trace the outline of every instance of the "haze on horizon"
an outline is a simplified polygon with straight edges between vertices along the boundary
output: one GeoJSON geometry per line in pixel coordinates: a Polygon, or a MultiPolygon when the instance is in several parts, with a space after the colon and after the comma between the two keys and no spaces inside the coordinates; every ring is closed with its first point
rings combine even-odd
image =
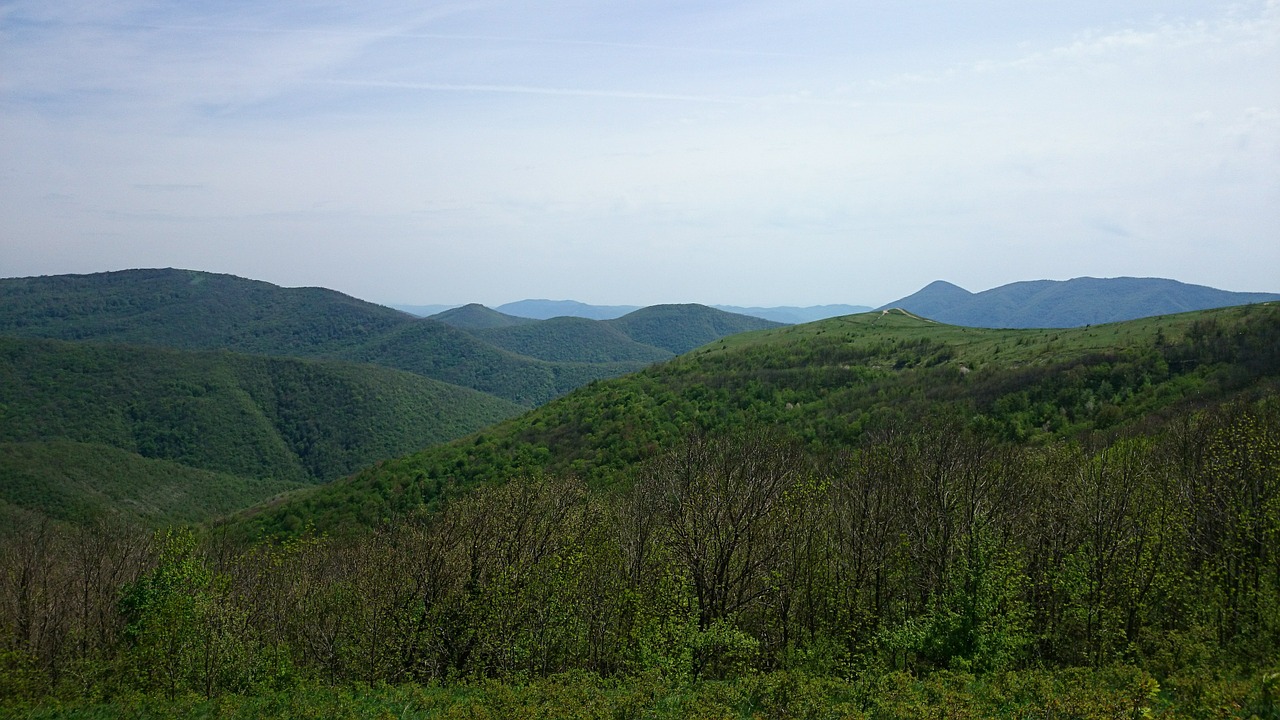
{"type": "Polygon", "coordinates": [[[13,0],[0,3],[0,276],[83,273],[139,267],[179,267],[240,275],[288,286],[324,286],[383,304],[499,304],[525,298],[569,298],[594,304],[716,303],[742,305],[883,304],[941,278],[976,291],[1019,280],[1154,275],[1236,291],[1280,291],[1280,0],[1040,3],[948,0],[912,8],[900,2],[563,2],[541,7],[509,2],[202,2],[13,0]]]}

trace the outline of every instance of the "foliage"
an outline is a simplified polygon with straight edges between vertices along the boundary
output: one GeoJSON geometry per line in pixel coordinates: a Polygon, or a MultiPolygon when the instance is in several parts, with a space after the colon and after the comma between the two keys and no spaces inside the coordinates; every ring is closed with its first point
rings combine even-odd
{"type": "MultiPolygon", "coordinates": [[[[1101,718],[1242,702],[1270,713],[1274,682],[1256,671],[1280,662],[1280,564],[1277,560],[1280,406],[1274,399],[1229,403],[1136,436],[1104,442],[1011,446],[984,436],[953,417],[928,417],[922,426],[886,424],[840,461],[810,455],[792,441],[764,432],[693,438],[644,465],[628,489],[597,495],[576,479],[542,475],[482,487],[352,540],[316,537],[244,548],[218,532],[201,543],[190,531],[165,531],[148,544],[115,540],[126,566],[89,580],[76,569],[114,561],[73,531],[34,526],[0,558],[0,631],[11,697],[142,692],[168,696],[270,693],[308,683],[482,683],[502,709],[528,684],[583,676],[626,685],[653,682],[673,690],[668,702],[694,714],[731,696],[738,713],[785,706],[810,691],[872,717],[911,717],[944,705],[980,717],[1029,707],[1101,718]]],[[[598,685],[575,689],[605,704],[598,685]]]]}
{"type": "Polygon", "coordinates": [[[593,384],[539,410],[462,440],[379,466],[202,535],[175,529],[150,536],[113,526],[66,527],[21,514],[0,548],[0,686],[5,714],[53,715],[60,698],[72,714],[378,714],[414,716],[755,717],[1274,717],[1280,649],[1280,406],[1276,392],[1278,314],[1270,308],[1243,308],[1073,331],[973,331],[886,313],[735,336],[626,379],[593,384]],[[271,530],[256,542],[243,541],[251,528],[271,530]]]}
{"type": "Polygon", "coordinates": [[[306,486],[302,483],[266,478],[243,477],[192,468],[171,461],[152,459],[105,445],[55,440],[44,442],[0,443],[0,501],[57,520],[88,525],[100,519],[114,517],[127,523],[151,526],[196,522],[225,515],[280,494],[306,486]]]}
{"type": "Polygon", "coordinates": [[[0,337],[0,466],[6,470],[0,483],[0,499],[72,520],[94,505],[137,515],[153,515],[155,506],[173,508],[175,518],[198,520],[267,499],[299,483],[330,480],[376,461],[468,433],[515,412],[517,407],[491,397],[394,370],[341,363],[0,337]],[[140,496],[161,488],[204,500],[140,496]],[[205,507],[198,517],[183,512],[205,507]]]}
{"type": "Polygon", "coordinates": [[[1253,306],[1070,330],[983,330],[943,326],[897,314],[870,314],[738,335],[627,377],[593,383],[551,403],[468,438],[371,467],[346,481],[293,497],[287,504],[255,516],[247,533],[281,533],[283,519],[291,514],[331,531],[350,531],[351,504],[373,503],[365,517],[376,522],[470,486],[533,473],[573,474],[597,489],[630,484],[636,464],[680,443],[689,432],[734,433],[752,426],[772,426],[818,455],[837,455],[856,445],[867,432],[900,421],[917,422],[928,414],[958,416],[977,433],[1002,441],[1037,444],[1123,430],[1239,394],[1257,396],[1275,392],[1280,374],[1280,308],[1253,306]]]}
{"type": "Polygon", "coordinates": [[[490,394],[526,407],[539,405],[594,380],[618,376],[731,333],[776,325],[770,322],[698,306],[659,306],[610,323],[560,318],[537,323],[461,307],[450,316],[470,315],[456,326],[433,319],[423,319],[321,288],[285,288],[227,275],[167,269],[0,280],[0,335],[169,347],[186,350],[225,350],[266,355],[344,360],[397,369],[490,394]],[[510,327],[485,331],[492,324],[510,327]]]}

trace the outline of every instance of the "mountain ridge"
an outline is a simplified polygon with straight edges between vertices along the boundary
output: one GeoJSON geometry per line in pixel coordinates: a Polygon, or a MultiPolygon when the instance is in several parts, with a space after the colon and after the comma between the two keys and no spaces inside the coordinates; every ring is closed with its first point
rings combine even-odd
{"type": "MultiPolygon", "coordinates": [[[[616,376],[669,356],[669,350],[640,348],[601,329],[579,334],[576,343],[556,347],[551,337],[527,337],[501,342],[501,333],[482,338],[484,326],[516,326],[535,322],[474,305],[448,310],[441,319],[423,318],[322,288],[285,288],[232,275],[169,268],[129,270],[104,273],[0,279],[0,335],[107,342],[193,350],[223,349],[260,355],[355,361],[412,372],[429,378],[484,392],[531,408],[590,381],[616,376]],[[583,338],[594,333],[606,346],[594,347],[583,338]],[[542,348],[537,357],[520,353],[520,349],[542,348]]],[[[551,324],[543,335],[564,329],[551,324]]]]}
{"type": "Polygon", "coordinates": [[[1063,281],[1049,280],[1021,281],[974,293],[946,281],[934,281],[915,293],[883,306],[878,309],[899,308],[949,324],[989,328],[1067,328],[1254,303],[1280,300],[1280,294],[1234,292],[1162,278],[1119,277],[1115,278],[1081,277],[1063,281]]]}
{"type": "Polygon", "coordinates": [[[865,432],[898,420],[909,424],[929,414],[952,412],[975,432],[1022,444],[1115,431],[1161,413],[1177,412],[1242,393],[1273,394],[1280,383],[1280,305],[1260,305],[1218,309],[1074,329],[979,329],[943,324],[906,313],[878,312],[734,335],[634,374],[595,383],[464,439],[380,464],[320,489],[304,491],[286,506],[254,511],[241,528],[270,533],[291,513],[327,528],[370,522],[360,518],[368,487],[393,488],[384,498],[396,513],[433,501],[441,492],[543,473],[568,474],[601,489],[628,482],[631,468],[692,434],[717,434],[747,427],[772,428],[806,444],[813,452],[837,455],[856,445],[865,432]]]}

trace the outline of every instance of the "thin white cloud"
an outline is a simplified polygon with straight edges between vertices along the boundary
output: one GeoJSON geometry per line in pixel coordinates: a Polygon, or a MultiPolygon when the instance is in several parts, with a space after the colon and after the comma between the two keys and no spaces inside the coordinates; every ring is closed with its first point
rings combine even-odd
{"type": "Polygon", "coordinates": [[[622,99],[668,101],[725,104],[743,104],[761,101],[757,99],[726,96],[694,95],[618,90],[602,90],[495,84],[467,84],[358,80],[323,80],[319,84],[338,86],[442,92],[476,93],[622,99]]]}
{"type": "Polygon", "coordinates": [[[927,9],[810,0],[668,7],[583,2],[530,9],[512,3],[196,4],[73,1],[0,5],[0,265],[12,272],[108,269],[104,263],[198,266],[294,284],[327,284],[381,301],[515,300],[495,293],[575,295],[593,301],[697,300],[744,303],[888,302],[943,274],[975,289],[1029,277],[1124,274],[1165,275],[1238,289],[1267,289],[1280,258],[1273,235],[1280,222],[1280,103],[1272,69],[1280,65],[1278,3],[1100,2],[1022,6],[944,2],[927,9]]]}

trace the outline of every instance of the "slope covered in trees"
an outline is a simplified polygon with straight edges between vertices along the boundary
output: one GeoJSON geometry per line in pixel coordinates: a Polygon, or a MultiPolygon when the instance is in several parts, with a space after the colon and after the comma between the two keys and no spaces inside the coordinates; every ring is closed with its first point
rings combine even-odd
{"type": "Polygon", "coordinates": [[[227,275],[175,269],[150,269],[77,275],[0,279],[0,334],[70,340],[91,339],[106,342],[163,346],[189,350],[228,349],[260,354],[306,356],[335,354],[413,320],[410,315],[322,288],[285,289],[268,283],[227,275]]]}
{"type": "Polygon", "coordinates": [[[600,321],[569,317],[560,317],[526,324],[471,330],[477,337],[515,353],[551,362],[588,362],[611,363],[624,362],[649,363],[667,359],[675,355],[671,351],[649,344],[636,341],[607,321],[600,321]]]}
{"type": "Polygon", "coordinates": [[[304,483],[267,477],[247,477],[202,470],[172,461],[149,458],[107,445],[58,440],[0,443],[0,522],[18,524],[31,515],[83,526],[106,521],[150,527],[203,522],[263,501],[278,494],[304,487],[304,483]]]}
{"type": "Polygon", "coordinates": [[[476,305],[449,310],[441,319],[423,319],[321,288],[285,288],[228,275],[165,269],[0,280],[0,335],[94,341],[202,350],[220,349],[267,355],[347,360],[390,367],[484,392],[531,408],[593,380],[614,377],[733,332],[767,326],[767,322],[692,305],[677,313],[658,309],[616,326],[556,321],[544,323],[504,315],[476,305]],[[637,338],[627,329],[634,326],[645,338],[637,338]]]}
{"type": "Polygon", "coordinates": [[[661,348],[674,354],[681,354],[726,336],[780,326],[776,322],[727,312],[695,304],[649,306],[606,322],[637,342],[661,348]]]}
{"type": "MultiPolygon", "coordinates": [[[[88,464],[86,444],[105,445],[139,456],[239,478],[237,485],[260,489],[254,497],[241,496],[242,504],[264,500],[289,484],[328,481],[374,462],[469,433],[519,411],[515,405],[481,393],[395,370],[345,363],[139,347],[0,337],[0,443],[60,443],[10,448],[4,482],[7,492],[24,477],[45,476],[52,462],[59,472],[88,464]]],[[[130,482],[127,477],[157,475],[159,466],[123,460],[114,454],[97,469],[116,468],[113,474],[76,472],[91,486],[95,480],[130,482]]],[[[41,511],[42,502],[29,483],[22,504],[41,511]]],[[[213,476],[188,473],[185,477],[193,482],[214,482],[213,476]]],[[[224,512],[235,508],[219,502],[208,505],[224,512]]],[[[58,481],[45,484],[52,494],[64,485],[58,481]]]]}
{"type": "Polygon", "coordinates": [[[842,456],[816,456],[795,442],[758,429],[681,441],[633,468],[630,487],[603,496],[569,476],[514,477],[401,519],[350,543],[319,536],[244,548],[178,531],[146,538],[101,526],[56,534],[28,523],[11,527],[0,569],[0,635],[8,649],[0,703],[49,694],[137,703],[141,691],[155,715],[196,706],[228,714],[332,712],[359,697],[365,712],[478,715],[717,717],[741,715],[883,717],[1268,717],[1280,708],[1274,672],[1280,668],[1280,405],[1274,397],[1216,404],[1125,437],[1032,445],[1006,444],[945,415],[882,423],[842,456]],[[39,582],[24,580],[23,568],[40,568],[39,582]]]}
{"type": "Polygon", "coordinates": [[[439,313],[428,316],[432,320],[463,329],[473,330],[504,327],[529,324],[537,321],[531,319],[509,315],[491,309],[479,304],[473,303],[443,311],[439,313]]]}
{"type": "Polygon", "coordinates": [[[264,531],[308,519],[335,531],[375,523],[457,487],[539,473],[572,474],[599,488],[627,482],[631,467],[696,433],[719,433],[757,426],[774,428],[820,454],[839,453],[856,444],[866,431],[894,418],[918,418],[938,412],[953,412],[978,432],[1007,442],[1038,443],[1120,429],[1238,394],[1275,392],[1280,356],[1280,307],[1269,305],[1216,310],[1069,330],[985,330],[942,325],[895,312],[869,314],[734,336],[627,377],[594,383],[536,410],[464,439],[366,469],[349,479],[299,495],[290,502],[256,514],[251,522],[264,531]]]}
{"type": "Polygon", "coordinates": [[[46,712],[50,695],[78,704],[146,701],[151,713],[379,712],[506,717],[517,715],[907,717],[1269,717],[1280,711],[1280,394],[1280,307],[1252,306],[1067,331],[988,331],[946,326],[899,313],[879,313],[735,336],[623,379],[600,381],[475,436],[372,467],[344,481],[296,495],[201,536],[177,529],[147,536],[108,525],[62,529],[17,518],[0,549],[0,708],[46,712]],[[283,542],[244,543],[254,529],[290,536],[283,542]],[[311,522],[330,533],[297,532],[311,522]]]}

